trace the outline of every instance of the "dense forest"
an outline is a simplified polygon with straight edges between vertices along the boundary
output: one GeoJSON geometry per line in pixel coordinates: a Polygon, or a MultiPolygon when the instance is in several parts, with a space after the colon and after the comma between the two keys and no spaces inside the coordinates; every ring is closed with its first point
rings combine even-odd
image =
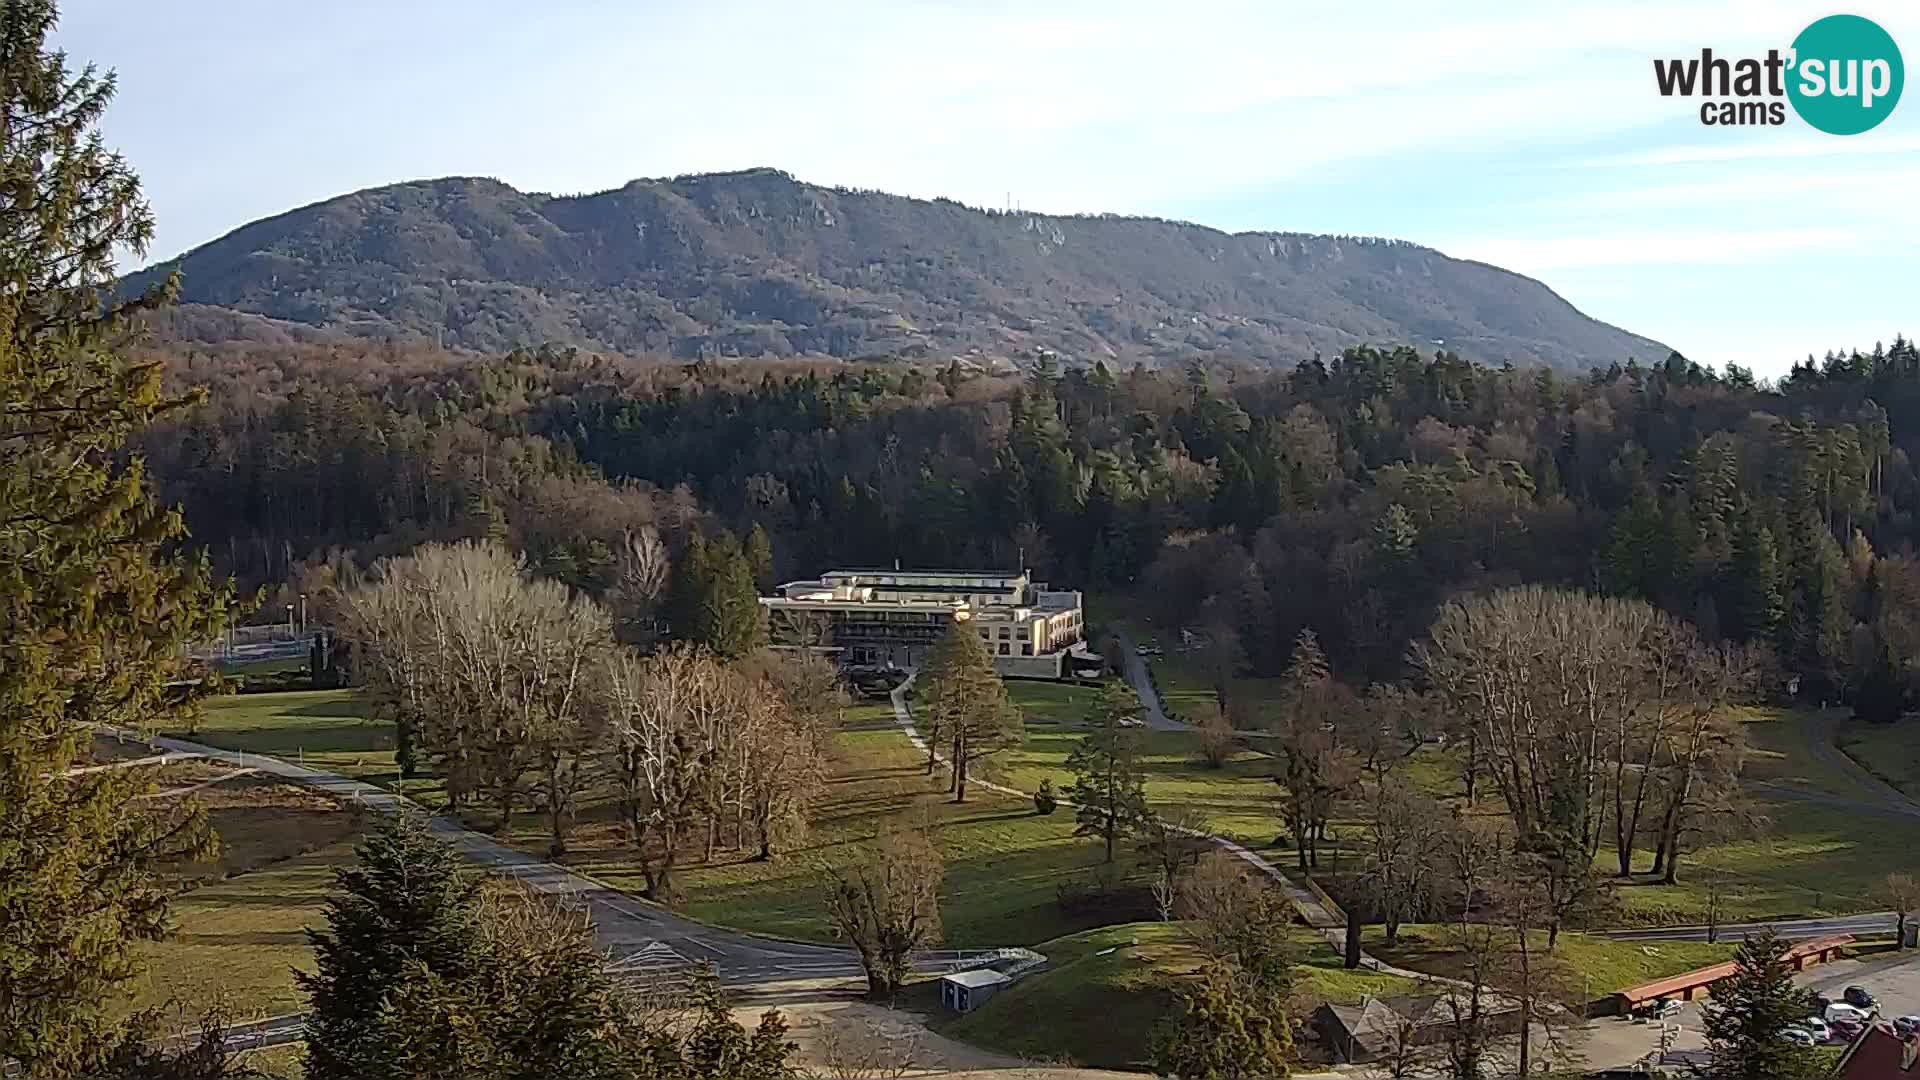
{"type": "Polygon", "coordinates": [[[1619,365],[1574,378],[1545,369],[1488,368],[1450,354],[1364,347],[1281,371],[1193,363],[1183,370],[1062,368],[1041,352],[1015,378],[968,374],[959,365],[647,362],[567,349],[488,356],[377,346],[238,344],[164,353],[176,379],[210,388],[208,402],[146,438],[148,467],[220,566],[248,582],[302,587],[429,539],[490,537],[510,543],[544,574],[597,593],[613,585],[622,538],[650,524],[677,556],[692,533],[766,534],[774,577],[810,575],[831,564],[1026,565],[1060,584],[1137,592],[1162,620],[1233,628],[1249,670],[1277,671],[1299,629],[1312,628],[1345,678],[1392,678],[1440,601],[1458,590],[1529,581],[1645,598],[1719,637],[1770,643],[1807,694],[1885,692],[1908,681],[1905,657],[1920,655],[1920,565],[1913,553],[1920,485],[1920,351],[1899,338],[1890,346],[1803,362],[1773,386],[1736,367],[1720,374],[1675,355],[1659,366],[1619,365]]]}

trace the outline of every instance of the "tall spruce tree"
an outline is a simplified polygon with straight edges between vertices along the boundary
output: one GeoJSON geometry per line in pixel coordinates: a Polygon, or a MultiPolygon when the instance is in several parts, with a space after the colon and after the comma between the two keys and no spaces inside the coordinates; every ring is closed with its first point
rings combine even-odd
{"type": "Polygon", "coordinates": [[[158,859],[208,848],[204,818],[138,799],[149,783],[138,769],[66,776],[97,724],[151,729],[194,709],[195,687],[182,673],[184,644],[212,638],[225,618],[226,593],[212,585],[205,563],[170,553],[184,531],[179,514],[158,507],[145,487],[142,462],[122,456],[131,433],[171,405],[156,365],[128,363],[116,350],[135,314],[168,301],[174,282],[125,301],[108,296],[117,251],[144,252],[153,224],[134,172],[102,143],[96,128],[113,95],[114,79],[89,67],[76,71],[46,43],[57,17],[52,0],[0,1],[0,906],[0,1068],[38,1077],[65,1077],[95,1064],[115,1044],[116,998],[137,973],[136,943],[163,936],[169,891],[152,870],[158,859]]]}
{"type": "Polygon", "coordinates": [[[733,533],[724,530],[718,539],[709,545],[701,591],[697,641],[724,657],[735,658],[746,655],[765,642],[765,620],[749,559],[733,533]]]}
{"type": "Polygon", "coordinates": [[[1075,777],[1066,797],[1076,806],[1076,836],[1097,836],[1104,842],[1106,862],[1113,863],[1116,841],[1151,816],[1144,792],[1144,778],[1138,757],[1138,735],[1132,726],[1139,711],[1139,702],[1125,682],[1116,678],[1107,683],[1089,719],[1090,730],[1069,754],[1066,764],[1075,777]]]}
{"type": "Polygon", "coordinates": [[[388,819],[356,847],[356,864],[335,871],[334,890],[324,905],[325,928],[307,931],[315,954],[315,972],[296,972],[295,981],[308,996],[306,1076],[314,1080],[362,1080],[383,1075],[393,1053],[392,1036],[378,1021],[388,1001],[404,985],[430,979],[456,983],[476,973],[483,963],[481,880],[462,869],[459,855],[404,818],[388,819]]]}
{"type": "Polygon", "coordinates": [[[1746,938],[1735,956],[1736,972],[1716,986],[1704,1016],[1704,1030],[1713,1059],[1712,1074],[1717,1080],[1807,1080],[1822,1073],[1816,1055],[1781,1038],[1781,1030],[1799,1023],[1808,1011],[1805,993],[1792,982],[1793,970],[1785,958],[1790,944],[1767,929],[1746,938]]]}

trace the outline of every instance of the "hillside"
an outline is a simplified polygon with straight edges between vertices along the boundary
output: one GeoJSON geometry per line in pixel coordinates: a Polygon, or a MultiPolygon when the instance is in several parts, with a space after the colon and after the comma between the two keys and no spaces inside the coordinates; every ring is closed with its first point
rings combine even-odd
{"type": "MultiPolygon", "coordinates": [[[[1211,353],[1261,363],[1289,363],[1364,342],[1438,343],[1470,359],[1572,368],[1666,358],[1667,347],[1589,318],[1535,280],[1403,242],[1283,233],[1228,234],[1200,226],[1151,219],[986,212],[955,203],[811,186],[772,169],[632,182],[616,190],[572,198],[530,194],[487,179],[447,178],[368,189],[247,225],[181,256],[185,301],[265,317],[279,324],[302,324],[365,337],[419,337],[483,351],[544,342],[684,357],[762,355],[995,357],[1048,347],[1070,360],[1171,362],[1211,353]]],[[[195,336],[261,332],[245,319],[205,315],[173,326],[195,336]]]]}

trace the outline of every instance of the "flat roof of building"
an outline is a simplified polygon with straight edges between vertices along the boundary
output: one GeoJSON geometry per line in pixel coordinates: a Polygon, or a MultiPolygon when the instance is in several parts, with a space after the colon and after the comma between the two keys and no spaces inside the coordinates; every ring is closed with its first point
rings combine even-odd
{"type": "Polygon", "coordinates": [[[992,579],[1017,579],[1025,576],[1026,571],[999,569],[920,569],[856,568],[839,568],[827,571],[821,576],[871,575],[905,577],[972,577],[992,579]]]}
{"type": "Polygon", "coordinates": [[[960,602],[841,599],[803,596],[795,597],[759,597],[762,605],[822,610],[875,611],[900,611],[951,612],[965,608],[960,602]]]}
{"type": "Polygon", "coordinates": [[[941,980],[967,987],[977,987],[1001,985],[1010,982],[1011,978],[1004,973],[990,968],[981,968],[950,973],[943,976],[941,980]]]}

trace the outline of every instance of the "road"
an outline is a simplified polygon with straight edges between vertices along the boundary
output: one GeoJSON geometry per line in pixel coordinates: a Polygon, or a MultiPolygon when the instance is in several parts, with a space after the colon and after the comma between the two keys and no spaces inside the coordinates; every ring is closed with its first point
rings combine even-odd
{"type": "MultiPolygon", "coordinates": [[[[160,736],[147,741],[163,751],[198,754],[315,789],[378,812],[419,814],[429,831],[478,865],[518,880],[528,888],[589,916],[599,946],[613,956],[615,968],[710,963],[725,984],[734,985],[862,975],[858,959],[852,949],[789,941],[718,928],[677,916],[563,867],[498,843],[447,818],[427,815],[418,805],[382,788],[335,774],[262,755],[227,750],[160,736]]],[[[998,951],[973,950],[923,954],[917,966],[922,970],[949,970],[982,964],[998,956],[998,951]]]]}
{"type": "Polygon", "coordinates": [[[1121,649],[1125,677],[1134,690],[1143,707],[1148,728],[1159,731],[1187,731],[1189,725],[1167,717],[1145,661],[1138,653],[1136,644],[1125,631],[1115,628],[1111,632],[1121,649]]]}

